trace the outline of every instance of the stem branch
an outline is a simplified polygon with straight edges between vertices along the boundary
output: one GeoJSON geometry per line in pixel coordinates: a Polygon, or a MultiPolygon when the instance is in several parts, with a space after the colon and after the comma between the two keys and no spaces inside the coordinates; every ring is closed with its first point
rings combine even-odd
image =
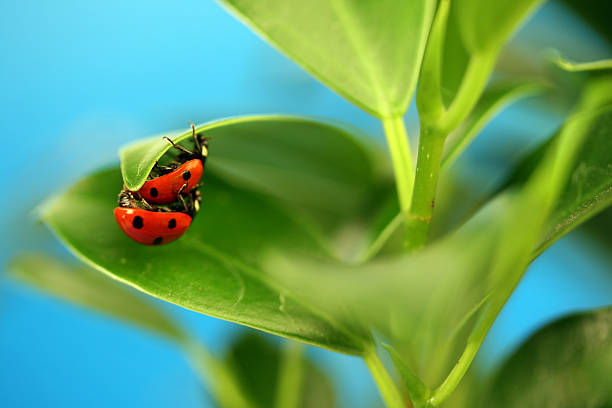
{"type": "Polygon", "coordinates": [[[387,117],[382,119],[384,130],[391,156],[399,199],[401,211],[405,214],[409,211],[412,196],[412,192],[414,181],[414,173],[411,152],[403,120],[401,116],[395,117],[387,117]]]}
{"type": "Polygon", "coordinates": [[[364,353],[363,358],[377,384],[379,391],[387,407],[388,408],[405,408],[410,405],[410,402],[404,401],[395,383],[389,374],[384,365],[378,356],[376,349],[372,347],[364,353]]]}

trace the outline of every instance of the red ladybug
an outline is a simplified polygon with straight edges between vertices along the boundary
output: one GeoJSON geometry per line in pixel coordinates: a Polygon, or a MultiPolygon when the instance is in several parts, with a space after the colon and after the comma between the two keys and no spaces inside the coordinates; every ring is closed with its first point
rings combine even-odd
{"type": "Polygon", "coordinates": [[[184,211],[177,211],[173,208],[151,206],[134,198],[133,194],[124,189],[119,196],[119,207],[114,208],[114,214],[117,224],[126,235],[135,241],[145,245],[161,245],[174,241],[183,235],[188,229],[195,214],[199,210],[200,198],[199,192],[195,190],[189,195],[187,203],[180,197],[184,211]],[[148,208],[139,208],[145,206],[148,208]]]}
{"type": "Polygon", "coordinates": [[[138,192],[143,199],[152,204],[169,204],[178,201],[179,195],[190,193],[198,184],[202,176],[204,168],[204,164],[208,154],[207,143],[206,139],[200,140],[195,131],[195,126],[191,123],[195,146],[195,152],[192,152],[179,145],[175,144],[171,139],[165,138],[171,143],[173,147],[181,151],[178,159],[183,163],[173,170],[171,167],[155,166],[162,171],[169,171],[168,173],[152,179],[145,182],[138,192]]]}
{"type": "Polygon", "coordinates": [[[147,181],[138,192],[146,201],[155,204],[169,204],[176,201],[180,193],[190,193],[194,187],[196,187],[201,178],[203,171],[203,165],[201,160],[197,159],[193,159],[181,165],[177,168],[169,173],[164,175],[147,181]]]}
{"type": "Polygon", "coordinates": [[[184,213],[178,212],[157,212],[133,208],[116,207],[114,210],[114,216],[119,226],[125,234],[135,241],[145,245],[159,245],[168,243],[177,239],[185,233],[189,227],[192,221],[192,217],[184,213]]]}

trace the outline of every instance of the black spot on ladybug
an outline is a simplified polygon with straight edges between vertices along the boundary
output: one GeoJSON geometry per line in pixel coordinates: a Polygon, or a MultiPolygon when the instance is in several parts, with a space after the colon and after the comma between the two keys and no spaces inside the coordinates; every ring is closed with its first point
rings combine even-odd
{"type": "Polygon", "coordinates": [[[158,195],[158,190],[154,187],[150,189],[150,195],[153,197],[157,197],[158,195]]]}
{"type": "Polygon", "coordinates": [[[174,218],[170,220],[168,224],[168,228],[170,229],[174,229],[176,226],[176,221],[174,218]]]}
{"type": "Polygon", "coordinates": [[[189,180],[191,176],[191,174],[189,170],[185,170],[182,174],[183,179],[185,180],[189,180]]]}
{"type": "Polygon", "coordinates": [[[134,228],[139,229],[143,228],[143,220],[140,216],[136,216],[133,220],[132,224],[134,228]]]}
{"type": "Polygon", "coordinates": [[[153,242],[154,245],[160,245],[162,243],[163,239],[162,237],[157,237],[153,242]]]}

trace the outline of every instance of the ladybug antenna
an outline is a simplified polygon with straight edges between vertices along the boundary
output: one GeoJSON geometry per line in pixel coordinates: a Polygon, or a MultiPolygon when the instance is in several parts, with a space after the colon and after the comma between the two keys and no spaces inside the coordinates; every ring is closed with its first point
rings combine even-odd
{"type": "Polygon", "coordinates": [[[201,155],[202,149],[200,142],[198,138],[195,130],[195,126],[193,122],[189,122],[190,125],[192,130],[192,135],[194,139],[195,145],[198,153],[199,152],[201,155]]]}

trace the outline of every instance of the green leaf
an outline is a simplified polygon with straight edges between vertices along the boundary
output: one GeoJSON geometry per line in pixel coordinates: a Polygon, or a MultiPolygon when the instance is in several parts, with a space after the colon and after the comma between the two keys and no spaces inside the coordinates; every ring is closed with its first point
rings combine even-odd
{"type": "MultiPolygon", "coordinates": [[[[288,204],[294,209],[294,214],[302,216],[313,228],[325,233],[328,243],[338,254],[348,258],[358,256],[369,243],[364,222],[392,195],[387,193],[388,186],[393,182],[380,146],[370,141],[370,137],[355,128],[334,121],[316,121],[302,117],[288,116],[252,116],[236,119],[228,119],[216,121],[197,127],[198,131],[212,138],[209,142],[210,156],[207,161],[207,167],[233,184],[259,193],[263,192],[288,204]],[[352,234],[345,234],[348,225],[352,226],[352,234]]],[[[149,172],[157,159],[165,160],[174,152],[160,134],[128,146],[121,151],[124,183],[132,189],[137,189],[144,181],[143,174],[149,172]]],[[[174,139],[189,148],[193,147],[191,131],[184,131],[174,139]]]]}
{"type": "Polygon", "coordinates": [[[122,282],[153,296],[192,310],[293,339],[342,352],[354,354],[360,352],[364,339],[358,338],[319,313],[295,301],[293,295],[268,278],[262,269],[261,258],[270,253],[284,253],[289,249],[326,258],[326,252],[306,228],[265,197],[224,183],[209,172],[206,179],[202,209],[186,234],[174,243],[158,247],[147,247],[132,241],[117,227],[113,215],[117,194],[123,183],[119,169],[108,169],[89,176],[51,203],[44,219],[77,256],[97,269],[122,282]]]}
{"type": "Polygon", "coordinates": [[[612,307],[594,312],[579,314],[564,318],[541,329],[516,351],[504,365],[494,379],[485,400],[484,407],[538,407],[553,406],[558,408],[583,407],[607,407],[612,405],[612,387],[610,387],[610,374],[612,370],[612,307]]]}
{"type": "Polygon", "coordinates": [[[13,276],[45,292],[88,308],[136,325],[162,336],[180,343],[186,340],[186,336],[174,322],[156,308],[126,288],[85,266],[61,261],[53,257],[31,253],[18,256],[11,260],[8,269],[13,276]]]}
{"type": "Polygon", "coordinates": [[[463,0],[456,3],[457,20],[463,42],[470,53],[488,52],[502,46],[526,17],[532,13],[544,0],[518,0],[510,2],[498,2],[486,0],[463,0]]]}
{"type": "Polygon", "coordinates": [[[222,0],[224,4],[239,18],[321,81],[347,99],[368,112],[378,117],[400,116],[405,112],[412,98],[436,1],[432,0],[399,1],[391,0],[315,0],[306,2],[293,0],[262,0],[254,2],[247,0],[222,0]]]}
{"type": "Polygon", "coordinates": [[[571,178],[558,202],[550,224],[535,253],[540,254],[554,242],[609,206],[612,202],[612,106],[601,111],[598,117],[591,127],[588,137],[579,154],[577,163],[573,169],[571,178]]]}
{"type": "MultiPolygon", "coordinates": [[[[196,131],[210,138],[207,166],[245,186],[257,191],[262,189],[273,196],[309,205],[324,207],[337,202],[339,197],[358,198],[367,188],[374,176],[374,158],[378,153],[375,145],[369,144],[367,150],[364,146],[368,137],[356,129],[335,121],[314,120],[297,116],[264,115],[216,120],[197,127],[196,131]],[[316,190],[321,190],[320,198],[308,196],[301,191],[316,190]],[[295,188],[296,183],[300,185],[301,189],[295,188]]],[[[161,137],[168,136],[174,141],[188,147],[192,146],[192,130],[184,130],[155,136],[133,143],[120,150],[121,166],[124,182],[128,189],[135,191],[143,185],[157,160],[161,159],[168,151],[173,152],[169,143],[161,137]]]]}
{"type": "Polygon", "coordinates": [[[226,362],[242,385],[248,397],[255,407],[268,408],[276,406],[286,408],[326,408],[335,406],[335,398],[334,391],[327,377],[311,362],[300,351],[299,345],[290,344],[283,348],[281,343],[267,341],[263,336],[249,332],[240,337],[230,348],[225,358],[226,362]],[[290,391],[294,391],[298,394],[293,396],[295,405],[279,404],[278,395],[284,393],[287,377],[296,375],[297,382],[290,391]],[[287,372],[287,359],[292,366],[291,371],[299,370],[299,372],[287,372]]]}
{"type": "Polygon", "coordinates": [[[445,145],[445,152],[442,163],[442,167],[447,167],[465,150],[481,131],[498,113],[508,105],[520,99],[534,95],[541,92],[545,89],[542,85],[528,82],[518,83],[501,82],[490,86],[485,90],[471,114],[449,137],[445,145]]]}

